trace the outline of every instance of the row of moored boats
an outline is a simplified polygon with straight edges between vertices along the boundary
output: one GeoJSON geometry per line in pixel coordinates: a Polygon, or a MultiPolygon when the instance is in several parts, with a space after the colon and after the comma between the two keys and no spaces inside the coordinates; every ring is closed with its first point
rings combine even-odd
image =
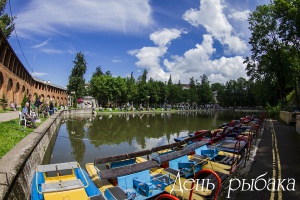
{"type": "Polygon", "coordinates": [[[108,157],[95,158],[94,163],[87,163],[84,170],[77,162],[73,162],[44,165],[39,165],[33,177],[31,195],[31,200],[55,200],[59,199],[78,200],[88,199],[93,200],[104,199],[108,200],[131,199],[201,199],[217,198],[219,194],[221,186],[225,184],[231,175],[238,169],[242,162],[247,160],[250,147],[257,137],[263,122],[264,115],[258,118],[248,116],[222,124],[217,130],[201,130],[184,137],[176,138],[174,143],[169,144],[142,151],[108,157]],[[195,181],[192,180],[197,180],[199,185],[195,186],[195,181]]]}

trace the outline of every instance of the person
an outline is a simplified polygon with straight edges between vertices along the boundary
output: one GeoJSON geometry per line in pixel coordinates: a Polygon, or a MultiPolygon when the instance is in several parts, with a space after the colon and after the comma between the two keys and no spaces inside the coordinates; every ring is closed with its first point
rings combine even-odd
{"type": "Polygon", "coordinates": [[[10,104],[11,107],[15,112],[16,110],[14,102],[11,101],[10,104]]]}
{"type": "Polygon", "coordinates": [[[40,110],[39,106],[40,108],[40,106],[43,102],[40,101],[41,97],[41,95],[39,95],[35,102],[34,107],[35,105],[35,112],[38,117],[40,110]]]}
{"type": "Polygon", "coordinates": [[[54,106],[51,98],[49,105],[49,111],[50,115],[53,115],[54,113],[54,106]]]}
{"type": "Polygon", "coordinates": [[[24,115],[26,120],[31,121],[32,124],[35,129],[37,126],[35,124],[34,118],[30,117],[30,115],[28,113],[29,108],[30,110],[29,106],[29,102],[26,102],[24,107],[22,111],[22,115],[24,115]]]}
{"type": "MultiPolygon", "coordinates": [[[[30,103],[29,104],[30,106],[31,100],[32,95],[29,93],[28,98],[27,96],[26,102],[30,103]]],[[[30,115],[30,107],[28,110],[28,115],[30,115]]]]}

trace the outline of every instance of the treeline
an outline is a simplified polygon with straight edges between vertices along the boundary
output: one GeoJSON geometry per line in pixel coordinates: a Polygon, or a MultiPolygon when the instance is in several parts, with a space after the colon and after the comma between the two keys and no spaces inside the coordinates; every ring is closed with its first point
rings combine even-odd
{"type": "MultiPolygon", "coordinates": [[[[151,77],[147,77],[148,71],[144,70],[142,75],[135,79],[132,72],[130,77],[114,77],[110,71],[103,72],[101,67],[97,67],[90,80],[87,88],[85,88],[85,82],[84,75],[86,71],[86,62],[83,54],[80,51],[76,56],[75,60],[73,61],[75,65],[69,78],[68,90],[69,94],[73,96],[75,101],[85,95],[90,95],[96,98],[103,107],[108,107],[111,102],[113,107],[122,106],[133,103],[138,109],[141,103],[144,108],[149,106],[153,108],[161,107],[166,105],[170,105],[174,106],[180,104],[189,105],[195,107],[200,107],[205,105],[218,103],[221,107],[252,107],[261,106],[265,107],[267,102],[258,91],[262,87],[260,82],[255,82],[241,78],[229,81],[224,84],[220,83],[215,83],[211,84],[208,80],[207,75],[200,76],[199,80],[193,77],[190,79],[188,84],[181,84],[181,82],[173,83],[171,75],[167,82],[155,80],[151,77]],[[213,93],[216,95],[216,102],[213,94],[213,93]]],[[[269,101],[270,105],[276,105],[276,99],[269,101]]]]}
{"type": "Polygon", "coordinates": [[[231,107],[251,107],[259,105],[252,91],[253,89],[253,84],[242,77],[237,80],[231,80],[224,84],[218,83],[210,84],[206,75],[201,76],[199,81],[193,77],[190,79],[189,84],[174,83],[173,84],[171,75],[168,82],[158,81],[147,77],[147,70],[144,70],[143,74],[136,79],[134,78],[132,72],[130,77],[124,78],[119,76],[114,78],[109,71],[103,73],[101,67],[97,67],[90,81],[87,93],[98,99],[99,103],[103,106],[107,106],[109,102],[114,102],[114,106],[119,106],[126,103],[133,103],[137,108],[141,103],[144,107],[148,107],[148,102],[150,107],[160,107],[166,104],[173,105],[177,105],[181,103],[188,104],[194,107],[199,107],[203,105],[218,103],[220,106],[231,107]],[[217,101],[216,103],[213,97],[213,92],[217,92],[217,101]]]}

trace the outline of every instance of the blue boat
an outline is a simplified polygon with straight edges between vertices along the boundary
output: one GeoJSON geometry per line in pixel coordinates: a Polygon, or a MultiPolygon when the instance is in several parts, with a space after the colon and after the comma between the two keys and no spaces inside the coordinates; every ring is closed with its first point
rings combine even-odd
{"type": "Polygon", "coordinates": [[[98,181],[110,181],[109,184],[103,185],[98,188],[103,192],[105,199],[109,200],[126,199],[135,199],[139,200],[144,199],[150,199],[163,193],[166,186],[173,184],[175,180],[164,174],[150,174],[149,168],[159,167],[158,162],[149,159],[149,161],[122,166],[109,169],[105,170],[100,170],[94,165],[86,165],[89,175],[93,177],[97,177],[98,181]]]}
{"type": "Polygon", "coordinates": [[[36,171],[33,177],[31,191],[31,200],[49,200],[66,199],[66,197],[70,200],[87,200],[98,199],[100,200],[104,198],[99,190],[92,181],[85,170],[81,168],[77,162],[70,162],[66,163],[53,164],[45,165],[38,165],[36,171]]]}

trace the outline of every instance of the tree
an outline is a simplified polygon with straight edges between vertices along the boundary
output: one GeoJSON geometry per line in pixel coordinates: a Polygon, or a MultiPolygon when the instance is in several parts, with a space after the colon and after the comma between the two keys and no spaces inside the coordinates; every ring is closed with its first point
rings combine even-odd
{"type": "Polygon", "coordinates": [[[76,98],[82,97],[85,93],[85,83],[84,74],[86,73],[87,65],[86,67],[86,62],[84,56],[81,52],[78,52],[76,55],[75,60],[72,62],[75,64],[71,72],[71,74],[69,77],[69,83],[67,86],[68,92],[71,96],[71,93],[74,97],[74,100],[76,100],[76,98]],[[75,94],[72,94],[72,92],[75,92],[75,94]]]}
{"type": "Polygon", "coordinates": [[[139,77],[137,82],[138,92],[139,101],[142,102],[146,103],[147,99],[148,101],[149,92],[149,88],[148,88],[146,80],[147,80],[147,75],[148,73],[146,69],[142,72],[144,73],[139,77]]]}
{"type": "Polygon", "coordinates": [[[92,76],[92,77],[99,76],[103,75],[104,74],[101,68],[101,66],[97,66],[95,71],[92,76]]]}
{"type": "Polygon", "coordinates": [[[276,17],[274,10],[274,4],[269,5],[264,5],[258,6],[254,12],[250,15],[249,22],[250,26],[249,28],[252,32],[249,43],[252,47],[252,53],[251,57],[247,57],[245,61],[247,64],[246,70],[248,75],[251,81],[259,80],[263,80],[264,78],[269,77],[275,81],[276,87],[278,91],[279,97],[276,98],[278,102],[285,103],[285,100],[288,89],[293,83],[292,79],[290,77],[291,74],[295,74],[295,72],[291,66],[293,64],[288,60],[291,55],[289,50],[291,45],[285,45],[283,41],[280,37],[279,26],[279,22],[276,17]]]}
{"type": "Polygon", "coordinates": [[[126,104],[128,102],[134,102],[132,101],[136,100],[136,96],[138,95],[138,89],[136,84],[135,83],[135,78],[133,77],[133,73],[132,71],[130,78],[127,78],[126,80],[127,90],[125,96],[125,100],[126,104]]]}
{"type": "Polygon", "coordinates": [[[7,39],[9,38],[11,33],[15,28],[15,24],[13,22],[16,17],[15,16],[11,17],[7,14],[4,14],[4,12],[7,0],[0,0],[0,27],[4,34],[7,39]]]}
{"type": "Polygon", "coordinates": [[[199,77],[201,78],[201,81],[200,86],[198,83],[198,88],[197,90],[199,91],[197,91],[199,98],[200,99],[202,104],[205,104],[212,103],[213,99],[212,91],[209,83],[208,78],[204,73],[203,76],[199,77]]]}

